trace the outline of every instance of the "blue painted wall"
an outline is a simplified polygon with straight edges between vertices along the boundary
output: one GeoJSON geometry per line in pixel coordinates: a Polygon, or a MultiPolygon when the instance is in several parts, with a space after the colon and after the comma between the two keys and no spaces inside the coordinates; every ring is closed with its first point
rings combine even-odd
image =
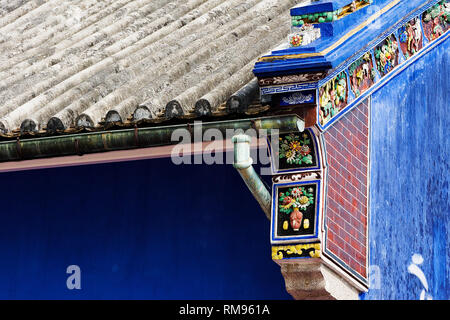
{"type": "Polygon", "coordinates": [[[449,121],[450,81],[450,39],[445,42],[418,60],[372,96],[371,123],[371,185],[370,196],[371,200],[370,223],[370,260],[373,288],[362,298],[371,299],[418,299],[424,287],[419,277],[408,272],[408,267],[412,262],[412,254],[421,254],[424,263],[417,265],[422,271],[429,287],[427,293],[435,299],[450,299],[450,294],[449,187],[450,140],[448,136],[449,121]],[[377,289],[377,266],[380,272],[380,285],[377,289]]]}
{"type": "Polygon", "coordinates": [[[0,299],[290,299],[278,266],[271,259],[268,221],[232,165],[195,165],[175,166],[169,159],[152,160],[0,174],[2,209],[0,217],[0,299]],[[73,264],[81,267],[81,290],[68,290],[66,286],[66,267],[73,264]]]}

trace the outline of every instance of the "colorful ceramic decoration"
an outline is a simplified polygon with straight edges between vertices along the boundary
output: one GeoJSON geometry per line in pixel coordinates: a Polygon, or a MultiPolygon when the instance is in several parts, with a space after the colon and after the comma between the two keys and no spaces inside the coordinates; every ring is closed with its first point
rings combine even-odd
{"type": "Polygon", "coordinates": [[[408,22],[398,30],[399,40],[401,50],[406,59],[410,58],[413,55],[422,49],[423,44],[422,37],[422,29],[420,25],[420,21],[417,17],[408,22]]]}
{"type": "Polygon", "coordinates": [[[310,205],[314,203],[314,196],[312,192],[314,191],[312,188],[306,189],[303,187],[296,187],[294,188],[290,188],[284,193],[280,193],[279,198],[279,212],[283,212],[289,216],[290,222],[290,227],[295,231],[299,231],[300,228],[303,228],[303,215],[301,211],[305,211],[310,205]]]}
{"type": "Polygon", "coordinates": [[[301,45],[303,41],[303,39],[302,35],[298,34],[294,34],[289,36],[289,42],[291,47],[297,47],[301,45]]]}
{"type": "Polygon", "coordinates": [[[271,137],[268,139],[270,150],[273,173],[296,172],[308,170],[316,170],[320,169],[320,164],[316,140],[310,128],[300,132],[296,132],[284,134],[280,134],[277,138],[279,143],[272,143],[273,138],[271,137]]]}
{"type": "Polygon", "coordinates": [[[360,58],[354,62],[349,66],[348,71],[350,78],[350,86],[355,96],[357,97],[366,90],[371,87],[374,83],[375,75],[375,71],[372,60],[370,52],[367,52],[360,58]]]}
{"type": "Polygon", "coordinates": [[[291,15],[292,26],[302,26],[306,24],[313,24],[329,22],[333,22],[370,4],[374,1],[371,0],[357,0],[353,1],[349,1],[349,4],[343,7],[333,11],[312,13],[308,14],[298,15],[291,15]]]}
{"type": "Polygon", "coordinates": [[[375,47],[374,53],[376,61],[377,68],[379,72],[382,77],[388,73],[394,68],[398,65],[399,60],[398,53],[398,45],[394,35],[390,35],[379,45],[375,47]]]}
{"type": "Polygon", "coordinates": [[[429,9],[425,11],[422,15],[422,19],[425,37],[430,41],[433,41],[445,33],[449,29],[450,25],[450,4],[446,1],[441,1],[429,9]]]}
{"type": "Polygon", "coordinates": [[[274,202],[272,210],[273,214],[272,219],[272,243],[284,242],[286,241],[291,242],[296,240],[317,238],[318,230],[318,214],[320,185],[320,181],[315,180],[304,182],[295,182],[283,184],[274,184],[274,202]]]}
{"type": "Polygon", "coordinates": [[[331,12],[324,12],[318,13],[308,14],[297,16],[291,16],[292,26],[303,26],[304,24],[311,23],[309,24],[316,23],[331,22],[337,20],[342,11],[342,9],[338,9],[338,10],[331,12]]]}
{"type": "Polygon", "coordinates": [[[312,141],[309,138],[307,133],[299,134],[303,137],[292,133],[282,138],[280,136],[279,155],[279,159],[286,159],[287,164],[295,164],[299,165],[304,164],[312,164],[312,155],[310,154],[312,149],[310,146],[312,141]]]}
{"type": "Polygon", "coordinates": [[[347,85],[347,77],[345,71],[342,71],[335,77],[319,89],[319,102],[320,106],[319,111],[319,120],[322,125],[326,124],[329,121],[342,109],[347,105],[348,94],[347,85]]]}
{"type": "Polygon", "coordinates": [[[288,37],[289,43],[291,47],[298,47],[300,46],[309,44],[315,40],[320,38],[320,29],[318,28],[314,28],[312,25],[308,24],[304,24],[303,26],[296,28],[298,27],[293,27],[291,30],[291,34],[288,35],[288,37]]]}
{"type": "MultiPolygon", "coordinates": [[[[333,52],[341,47],[335,48],[324,55],[320,52],[313,50],[319,50],[320,45],[305,48],[276,50],[270,55],[266,55],[258,59],[253,71],[259,80],[261,95],[282,97],[286,99],[272,101],[286,106],[304,100],[304,95],[284,95],[286,93],[316,90],[316,103],[318,107],[317,124],[319,130],[324,131],[366,96],[390,78],[385,76],[394,74],[393,69],[399,70],[414,62],[427,48],[437,45],[436,39],[442,39],[448,36],[448,31],[450,27],[450,5],[448,1],[435,1],[428,2],[399,21],[394,25],[387,25],[381,18],[377,21],[386,27],[382,29],[372,28],[364,32],[364,38],[368,34],[374,33],[373,41],[363,41],[369,45],[360,53],[347,57],[347,50],[341,55],[333,52]],[[327,69],[326,62],[333,62],[332,69],[327,73],[323,71],[308,74],[310,66],[327,69]]],[[[290,12],[295,19],[301,18],[305,24],[310,21],[302,14],[316,6],[315,2],[307,5],[295,7],[290,12]]],[[[315,26],[322,29],[324,39],[331,38],[324,30],[337,24],[331,22],[329,26],[325,25],[315,26]]],[[[407,6],[404,2],[395,3],[386,1],[385,12],[396,5],[407,6]]],[[[317,2],[317,6],[323,6],[322,2],[317,2]]],[[[351,1],[347,8],[352,9],[351,1]]],[[[354,45],[361,46],[356,40],[354,45]]],[[[355,1],[357,10],[359,3],[355,1]]]]}
{"type": "Polygon", "coordinates": [[[321,250],[320,243],[312,243],[308,244],[287,245],[283,246],[272,246],[272,260],[278,260],[294,258],[316,258],[320,257],[320,252],[321,250]]]}

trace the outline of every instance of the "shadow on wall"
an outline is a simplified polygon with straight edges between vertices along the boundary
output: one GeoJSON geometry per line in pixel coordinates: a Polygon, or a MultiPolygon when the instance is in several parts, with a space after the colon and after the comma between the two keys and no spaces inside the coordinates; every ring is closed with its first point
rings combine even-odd
{"type": "Polygon", "coordinates": [[[271,261],[268,221],[232,165],[173,165],[169,158],[142,161],[41,170],[2,174],[2,212],[0,224],[0,299],[290,299],[278,266],[271,261]],[[66,270],[71,264],[80,268],[71,267],[67,275],[66,270]]]}

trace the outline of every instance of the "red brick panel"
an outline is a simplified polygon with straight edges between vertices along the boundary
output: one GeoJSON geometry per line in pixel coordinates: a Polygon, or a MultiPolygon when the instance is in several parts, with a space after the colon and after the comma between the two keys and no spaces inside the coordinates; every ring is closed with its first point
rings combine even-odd
{"type": "Polygon", "coordinates": [[[324,133],[328,164],[328,177],[326,218],[325,222],[327,239],[325,245],[327,249],[341,260],[349,267],[365,278],[367,274],[366,266],[367,250],[366,246],[368,215],[367,201],[368,167],[368,120],[369,108],[366,100],[349,112],[324,133]]]}

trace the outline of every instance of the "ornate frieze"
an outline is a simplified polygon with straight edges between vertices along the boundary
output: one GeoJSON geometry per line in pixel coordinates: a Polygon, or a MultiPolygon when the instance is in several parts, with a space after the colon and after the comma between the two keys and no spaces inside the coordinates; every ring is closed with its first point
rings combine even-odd
{"type": "MultiPolygon", "coordinates": [[[[380,82],[389,74],[406,63],[412,57],[423,51],[426,46],[422,34],[422,30],[428,40],[432,42],[449,30],[449,14],[450,6],[447,1],[441,1],[424,12],[412,17],[395,29],[396,31],[386,36],[382,41],[356,59],[344,66],[342,71],[336,71],[328,77],[332,79],[319,81],[319,117],[318,124],[323,131],[332,124],[333,120],[344,114],[359,101],[360,96],[380,82]],[[343,74],[348,75],[351,94],[346,99],[336,100],[337,88],[336,82],[339,77],[344,78],[343,74]],[[423,29],[421,25],[422,19],[423,29]]],[[[342,81],[342,86],[346,83],[342,81]]]]}
{"type": "Polygon", "coordinates": [[[321,249],[320,243],[311,243],[309,244],[286,245],[280,246],[272,246],[272,260],[278,260],[294,258],[319,258],[321,249]]]}
{"type": "Polygon", "coordinates": [[[310,89],[314,89],[317,87],[317,83],[296,83],[292,84],[288,84],[277,86],[273,86],[261,87],[260,90],[260,94],[263,95],[269,95],[288,92],[294,92],[306,90],[310,89]]]}
{"type": "Polygon", "coordinates": [[[450,25],[450,4],[446,1],[441,1],[429,9],[424,12],[422,16],[422,20],[424,31],[425,36],[429,41],[433,41],[441,36],[449,29],[450,25]]]}
{"type": "Polygon", "coordinates": [[[291,182],[305,180],[309,178],[316,179],[321,179],[321,175],[320,172],[315,171],[313,172],[304,172],[292,174],[286,174],[274,176],[272,180],[275,183],[287,182],[291,182]]]}
{"type": "Polygon", "coordinates": [[[292,75],[281,76],[277,76],[269,78],[262,78],[258,80],[258,84],[262,87],[263,86],[278,85],[295,83],[304,82],[315,82],[325,77],[327,73],[323,72],[317,72],[313,73],[309,73],[292,75]]]}
{"type": "Polygon", "coordinates": [[[325,125],[329,121],[347,105],[348,99],[347,76],[346,72],[343,71],[329,81],[319,89],[319,120],[321,125],[325,125]]]}
{"type": "Polygon", "coordinates": [[[398,33],[399,41],[401,50],[405,58],[407,59],[422,49],[423,46],[422,31],[419,18],[414,18],[398,29],[398,33]]]}
{"type": "MultiPolygon", "coordinates": [[[[383,8],[355,27],[361,33],[357,36],[365,39],[361,41],[370,44],[362,50],[361,42],[355,43],[355,54],[347,56],[351,51],[344,45],[353,32],[345,34],[328,46],[323,46],[323,39],[305,49],[285,49],[276,51],[271,55],[263,57],[256,63],[254,72],[257,76],[267,74],[271,77],[259,78],[261,95],[276,95],[272,101],[279,106],[297,106],[302,109],[302,104],[311,103],[316,104],[317,108],[315,116],[311,117],[322,131],[326,129],[368,95],[403,68],[414,61],[411,57],[419,58],[431,44],[438,40],[448,36],[450,6],[448,1],[430,1],[424,4],[418,5],[419,10],[413,11],[407,6],[396,1],[387,3],[383,8]],[[395,8],[402,11],[402,19],[394,24],[396,17],[389,13],[395,8]],[[305,90],[316,90],[315,101],[305,99],[305,90]],[[368,24],[377,20],[385,29],[374,29],[368,24]],[[297,64],[302,73],[297,75],[286,75],[286,71],[292,72],[297,64]],[[306,70],[312,66],[321,71],[312,71],[309,75],[306,70]],[[336,54],[339,50],[344,50],[345,55],[336,54]],[[303,92],[297,95],[287,95],[294,92],[303,92]],[[376,38],[368,38],[370,34],[376,34],[376,38]],[[382,20],[381,16],[386,16],[390,19],[382,20]],[[275,75],[278,68],[280,75],[275,75]],[[390,21],[390,25],[384,21],[390,21]],[[332,63],[331,69],[328,63],[332,63]]],[[[321,3],[311,4],[291,9],[291,14],[308,10],[319,10],[321,3]]],[[[302,13],[311,14],[316,12],[302,13]]]]}
{"type": "Polygon", "coordinates": [[[399,63],[399,57],[398,44],[393,34],[384,39],[374,50],[374,52],[376,63],[377,69],[382,77],[394,69],[399,63]]]}
{"type": "Polygon", "coordinates": [[[373,85],[375,80],[376,73],[373,64],[372,57],[369,51],[366,54],[352,63],[348,69],[350,80],[350,87],[355,97],[357,97],[373,85]]]}

